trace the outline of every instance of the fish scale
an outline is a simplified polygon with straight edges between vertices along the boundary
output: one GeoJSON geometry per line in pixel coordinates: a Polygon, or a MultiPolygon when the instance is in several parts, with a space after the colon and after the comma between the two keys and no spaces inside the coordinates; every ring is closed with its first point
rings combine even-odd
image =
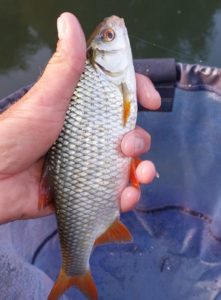
{"type": "Polygon", "coordinates": [[[136,99],[131,99],[131,113],[126,126],[123,126],[123,97],[119,87],[112,83],[87,60],[84,73],[83,73],[72,98],[66,116],[63,128],[59,137],[49,152],[49,173],[53,182],[59,232],[62,254],[62,266],[68,276],[85,274],[89,268],[89,258],[94,242],[114,221],[119,215],[119,201],[121,193],[128,181],[130,159],[124,156],[120,150],[120,143],[124,134],[134,128],[136,120],[136,99]]]}

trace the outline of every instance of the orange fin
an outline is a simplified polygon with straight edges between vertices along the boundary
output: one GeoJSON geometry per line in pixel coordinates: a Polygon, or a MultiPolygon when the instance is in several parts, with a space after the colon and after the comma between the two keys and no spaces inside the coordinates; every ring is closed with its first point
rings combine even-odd
{"type": "Polygon", "coordinates": [[[131,105],[130,100],[128,98],[124,98],[123,107],[124,108],[123,113],[123,126],[125,126],[127,122],[130,115],[131,105]]]}
{"type": "Polygon", "coordinates": [[[125,225],[118,219],[116,219],[108,229],[96,240],[94,245],[96,246],[101,244],[115,242],[127,242],[132,240],[132,236],[131,234],[125,225]]]}
{"type": "Polygon", "coordinates": [[[47,160],[46,158],[45,161],[43,165],[41,178],[40,182],[39,193],[39,198],[38,207],[40,211],[42,209],[49,205],[52,201],[52,186],[50,183],[48,171],[48,167],[47,160]]]}
{"type": "Polygon", "coordinates": [[[90,272],[89,270],[86,274],[79,276],[68,276],[62,268],[60,272],[60,273],[48,297],[48,300],[56,300],[64,294],[66,290],[70,288],[72,286],[74,286],[80,290],[85,296],[88,300],[98,300],[98,295],[96,287],[90,272]]]}
{"type": "Polygon", "coordinates": [[[139,164],[142,161],[138,158],[132,158],[131,162],[130,171],[130,181],[132,185],[133,186],[137,188],[140,188],[140,184],[137,178],[136,173],[136,169],[139,164]]]}
{"type": "Polygon", "coordinates": [[[123,96],[123,126],[126,126],[128,119],[130,115],[131,107],[131,103],[128,93],[128,89],[126,85],[126,83],[122,83],[121,86],[121,88],[123,96]]]}

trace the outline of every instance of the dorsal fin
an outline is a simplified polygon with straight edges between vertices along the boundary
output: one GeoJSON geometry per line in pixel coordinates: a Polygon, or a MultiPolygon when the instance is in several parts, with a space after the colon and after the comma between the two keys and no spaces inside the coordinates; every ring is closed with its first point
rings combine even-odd
{"type": "Polygon", "coordinates": [[[53,190],[51,181],[49,175],[49,169],[48,160],[49,159],[45,158],[42,169],[41,180],[40,178],[39,195],[39,199],[38,206],[39,210],[40,210],[48,206],[48,205],[52,205],[53,201],[53,190]]]}

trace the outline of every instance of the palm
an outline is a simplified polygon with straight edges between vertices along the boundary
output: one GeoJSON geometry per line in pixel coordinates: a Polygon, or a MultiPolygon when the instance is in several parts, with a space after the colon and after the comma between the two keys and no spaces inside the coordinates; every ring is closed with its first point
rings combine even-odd
{"type": "Polygon", "coordinates": [[[0,210],[0,219],[2,223],[6,222],[10,220],[29,218],[38,217],[46,215],[53,211],[52,207],[46,207],[40,211],[38,208],[39,190],[43,158],[30,167],[16,174],[14,174],[4,179],[0,180],[0,190],[6,193],[1,193],[0,210]]]}

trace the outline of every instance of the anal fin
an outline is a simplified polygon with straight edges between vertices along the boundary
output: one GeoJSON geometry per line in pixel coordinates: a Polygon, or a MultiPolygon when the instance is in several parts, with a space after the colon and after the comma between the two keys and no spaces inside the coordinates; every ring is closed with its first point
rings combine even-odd
{"type": "Polygon", "coordinates": [[[64,294],[66,290],[70,288],[72,286],[74,286],[80,290],[85,296],[88,300],[98,300],[98,295],[96,287],[92,277],[90,271],[89,271],[83,275],[77,276],[68,276],[62,268],[60,272],[60,273],[48,297],[48,300],[56,300],[64,294]]]}
{"type": "Polygon", "coordinates": [[[108,229],[96,240],[94,245],[96,246],[99,245],[106,243],[119,242],[128,242],[132,240],[132,236],[131,234],[125,225],[118,219],[116,219],[108,229]]]}

